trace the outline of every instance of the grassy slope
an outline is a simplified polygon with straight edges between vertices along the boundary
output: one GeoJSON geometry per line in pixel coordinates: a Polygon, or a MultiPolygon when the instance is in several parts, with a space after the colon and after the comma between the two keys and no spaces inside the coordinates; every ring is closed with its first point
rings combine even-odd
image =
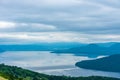
{"type": "Polygon", "coordinates": [[[0,80],[9,80],[7,79],[6,79],[0,76],[0,80]]]}

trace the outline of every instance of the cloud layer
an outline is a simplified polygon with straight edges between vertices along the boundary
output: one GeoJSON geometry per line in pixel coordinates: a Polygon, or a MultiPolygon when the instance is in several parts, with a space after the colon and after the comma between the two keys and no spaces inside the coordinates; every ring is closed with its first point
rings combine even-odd
{"type": "MultiPolygon", "coordinates": [[[[120,1],[118,0],[70,0],[59,0],[61,1],[53,0],[33,0],[35,1],[29,0],[22,0],[18,1],[14,0],[1,0],[0,3],[0,35],[2,35],[6,34],[10,36],[6,38],[9,39],[7,40],[11,39],[11,34],[15,34],[15,36],[17,36],[22,35],[22,36],[30,34],[31,35],[27,37],[30,39],[32,38],[30,36],[34,37],[33,35],[37,33],[39,38],[40,39],[37,40],[42,41],[43,38],[41,38],[42,36],[46,37],[45,40],[52,41],[66,41],[70,40],[76,42],[94,42],[95,40],[99,40],[95,42],[110,41],[120,41],[120,25],[120,17],[119,19],[120,13],[120,1]],[[49,34],[53,34],[51,33],[57,34],[53,37],[57,39],[49,38],[49,34]],[[58,36],[62,36],[61,39],[63,40],[57,40],[58,36]],[[40,35],[45,33],[46,31],[46,35],[40,35]],[[70,36],[71,34],[76,36],[71,36],[71,39],[70,36]],[[64,35],[68,35],[66,36],[64,38],[64,35]],[[103,38],[102,36],[104,35],[105,37],[103,38]],[[85,35],[86,36],[81,36],[81,35],[85,35]],[[84,38],[86,39],[88,40],[84,40],[84,38]],[[99,35],[99,39],[98,37],[99,35]]],[[[3,41],[4,37],[1,37],[1,41],[3,41]]],[[[12,39],[17,40],[17,38],[14,39],[12,36],[12,39]]],[[[33,41],[34,43],[34,38],[33,41]]]]}

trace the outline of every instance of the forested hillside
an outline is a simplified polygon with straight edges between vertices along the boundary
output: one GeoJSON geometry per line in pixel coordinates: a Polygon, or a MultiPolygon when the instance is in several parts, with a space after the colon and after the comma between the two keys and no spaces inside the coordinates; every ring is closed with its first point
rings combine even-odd
{"type": "Polygon", "coordinates": [[[117,55],[113,55],[106,57],[94,60],[89,60],[83,61],[76,63],[76,66],[83,68],[97,70],[107,71],[114,72],[119,72],[120,74],[120,54],[115,54],[117,55]]]}

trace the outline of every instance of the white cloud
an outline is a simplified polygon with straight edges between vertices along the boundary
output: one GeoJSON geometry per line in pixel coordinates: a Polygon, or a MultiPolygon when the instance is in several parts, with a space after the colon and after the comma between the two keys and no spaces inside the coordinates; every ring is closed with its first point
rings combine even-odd
{"type": "Polygon", "coordinates": [[[102,35],[98,34],[94,35],[86,34],[79,33],[69,32],[43,32],[31,33],[29,32],[25,33],[21,32],[23,33],[8,33],[10,34],[4,33],[5,34],[1,33],[0,36],[0,43],[2,44],[6,43],[7,44],[27,44],[31,43],[30,44],[34,43],[49,42],[76,42],[87,43],[91,43],[96,42],[94,43],[99,42],[111,42],[109,41],[113,42],[114,41],[119,42],[120,40],[120,35],[115,35],[105,34],[107,35],[101,34],[102,35]]]}
{"type": "Polygon", "coordinates": [[[45,30],[43,31],[47,30],[49,31],[50,30],[56,30],[56,27],[52,25],[40,24],[36,23],[32,23],[30,24],[25,24],[22,26],[26,25],[24,26],[29,26],[33,31],[37,29],[38,30],[45,30]]]}
{"type": "Polygon", "coordinates": [[[4,29],[13,28],[17,25],[15,23],[11,22],[0,21],[0,29],[4,29]]]}
{"type": "Polygon", "coordinates": [[[53,31],[58,29],[54,26],[52,25],[43,24],[39,23],[17,23],[11,22],[7,22],[3,21],[5,22],[1,21],[0,22],[0,31],[3,32],[33,32],[46,31],[53,31]]]}

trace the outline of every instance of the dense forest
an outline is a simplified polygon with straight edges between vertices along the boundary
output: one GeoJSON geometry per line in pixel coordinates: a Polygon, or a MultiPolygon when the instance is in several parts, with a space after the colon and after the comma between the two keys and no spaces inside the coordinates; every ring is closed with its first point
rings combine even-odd
{"type": "Polygon", "coordinates": [[[113,55],[106,57],[94,60],[89,60],[83,61],[76,63],[76,66],[83,68],[90,69],[98,70],[105,71],[115,72],[119,72],[120,74],[120,54],[115,54],[117,55],[113,55]]]}
{"type": "Polygon", "coordinates": [[[13,66],[9,66],[2,64],[0,64],[0,76],[1,76],[9,80],[120,80],[120,79],[114,78],[100,77],[96,76],[86,77],[73,77],[59,76],[53,76],[42,74],[28,70],[20,68],[20,67],[13,66]]]}

